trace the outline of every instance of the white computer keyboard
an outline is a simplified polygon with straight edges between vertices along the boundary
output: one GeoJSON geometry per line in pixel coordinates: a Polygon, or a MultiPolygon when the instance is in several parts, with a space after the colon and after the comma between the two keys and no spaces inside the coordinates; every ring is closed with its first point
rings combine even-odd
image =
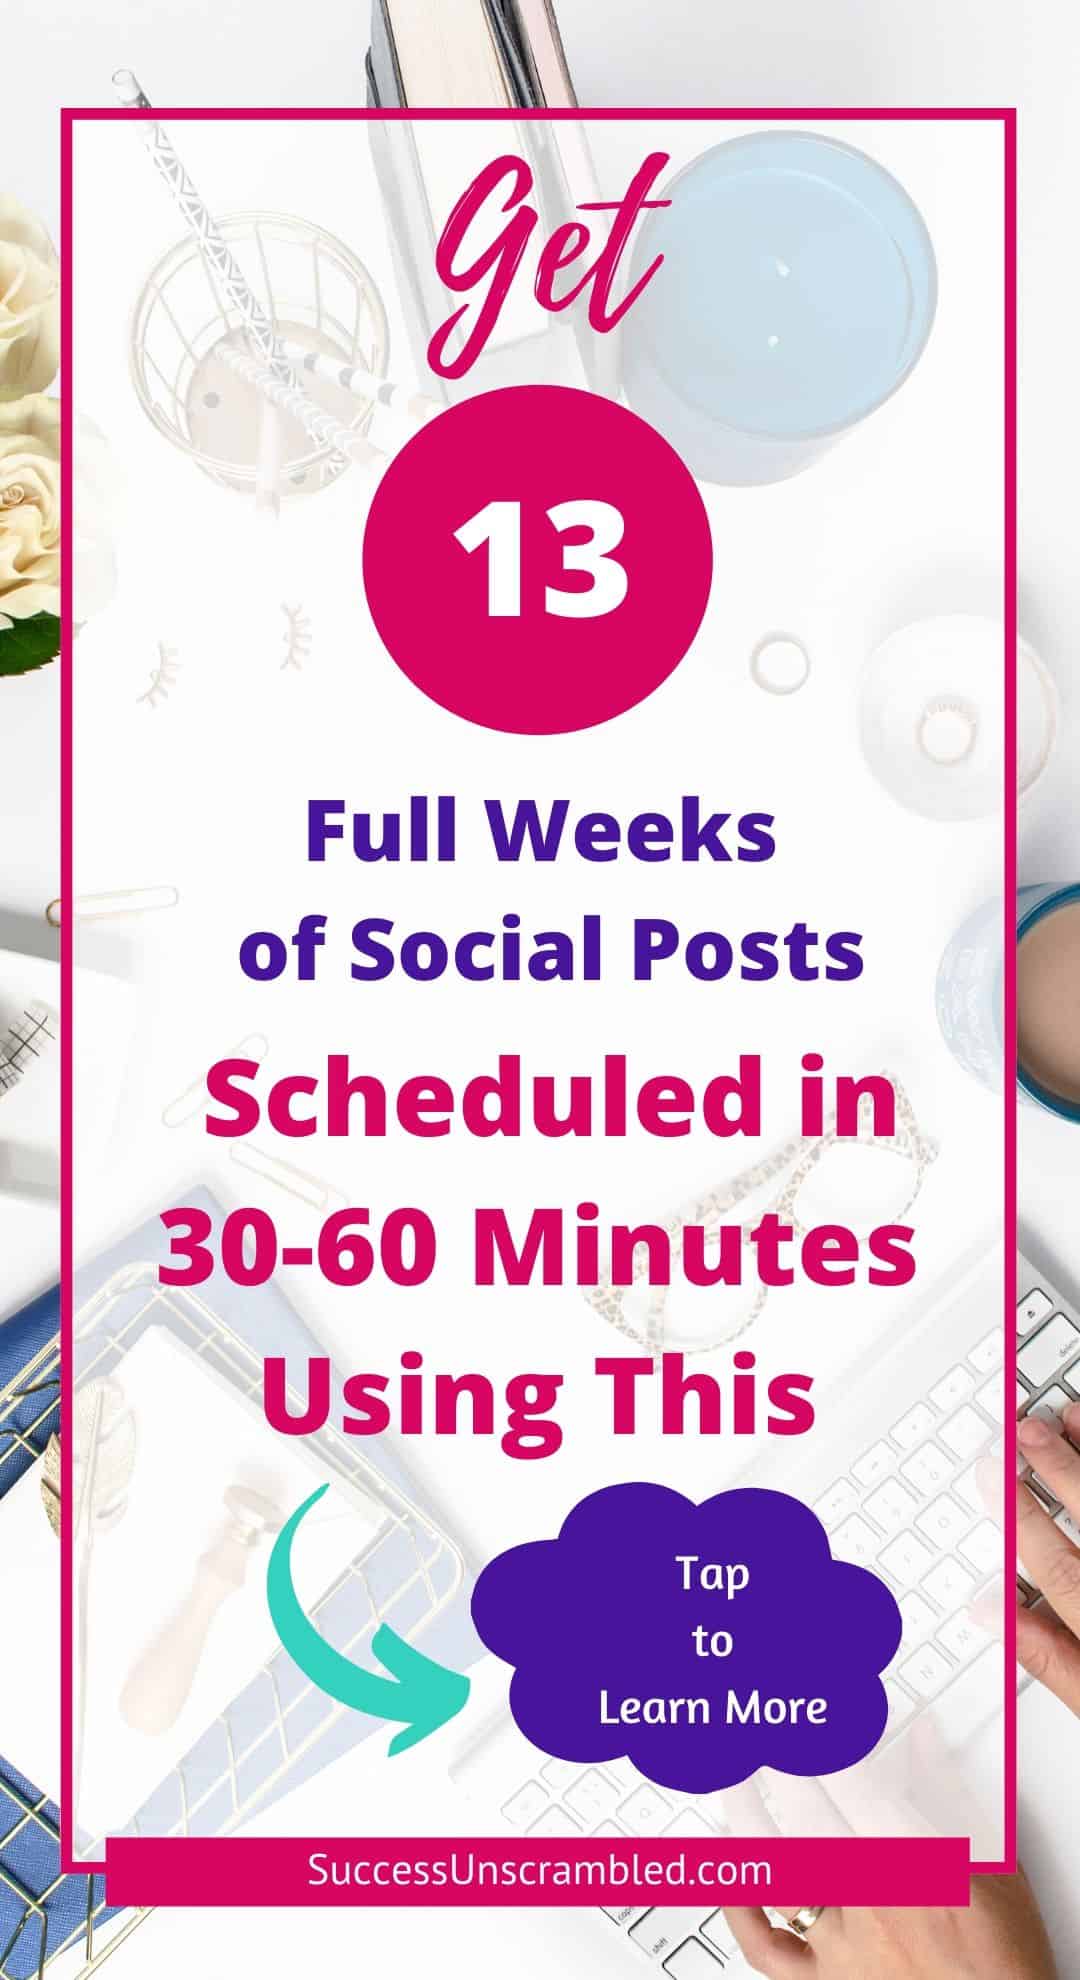
{"type": "MultiPolygon", "coordinates": [[[[493,1800],[503,1825],[519,1834],[547,1838],[595,1839],[637,1837],[718,1841],[731,1831],[721,1812],[723,1795],[683,1797],[649,1783],[626,1759],[583,1766],[547,1758],[524,1739],[506,1713],[490,1725],[452,1770],[455,1780],[490,1812],[493,1800]]],[[[717,1980],[718,1970],[748,1972],[721,1909],[621,1906],[597,1914],[608,1929],[619,1928],[634,1951],[661,1963],[670,1980],[717,1980]]]]}
{"type": "MultiPolygon", "coordinates": [[[[1003,1533],[988,1509],[977,1475],[979,1457],[1000,1450],[1006,1399],[1001,1316],[1001,1246],[992,1242],[980,1247],[901,1336],[858,1366],[819,1416],[807,1463],[792,1465],[790,1452],[770,1455],[739,1483],[772,1484],[811,1503],[829,1532],[833,1555],[871,1568],[894,1590],[903,1620],[903,1640],[885,1678],[890,1714],[886,1740],[929,1707],[949,1748],[961,1747],[1001,1706],[1001,1644],[970,1613],[985,1592],[1002,1584],[1003,1533]]],[[[626,1761],[583,1766],[546,1758],[532,1749],[505,1715],[466,1753],[453,1772],[464,1788],[497,1808],[503,1823],[518,1834],[548,1837],[720,1837],[727,1833],[722,1796],[681,1797],[653,1786],[626,1761]]],[[[1039,1269],[1018,1256],[1016,1410],[1055,1413],[1080,1395],[1080,1318],[1039,1269]]],[[[719,1969],[747,1971],[720,1910],[624,1907],[605,1913],[635,1951],[659,1962],[670,1980],[716,1980],[719,1969]]],[[[1080,1545],[1080,1532],[1041,1482],[1027,1474],[1060,1526],[1080,1545]]],[[[1039,1593],[1020,1577],[1021,1599],[1036,1603],[1039,1593]]]]}
{"type": "MultiPolygon", "coordinates": [[[[1061,1297],[1047,1278],[1018,1256],[1017,1357],[1017,1416],[1032,1413],[1060,1421],[1064,1407],[1080,1398],[1080,1314],[1061,1297]]],[[[1080,1527],[1047,1486],[1030,1467],[1020,1464],[1019,1471],[1071,1542],[1080,1547],[1080,1527]]],[[[1039,1595],[1018,1561],[1017,1582],[1022,1601],[1029,1605],[1039,1602],[1039,1595]]]]}
{"type": "MultiPolygon", "coordinates": [[[[895,1593],[903,1622],[902,1642],[884,1680],[890,1713],[886,1739],[893,1737],[921,1710],[932,1708],[945,1746],[957,1750],[1001,1708],[1000,1640],[977,1619],[985,1597],[1001,1593],[1003,1563],[1002,1508],[988,1505],[979,1459],[1000,1455],[1005,1409],[1059,1411],[1080,1387],[1080,1319],[1043,1272],[1017,1254],[1018,1382],[1007,1397],[1000,1315],[1001,1246],[987,1245],[954,1274],[949,1284],[883,1356],[862,1367],[819,1413],[808,1462],[772,1480],[812,1504],[829,1533],[833,1555],[873,1569],[895,1593]]],[[[1018,1575],[1021,1599],[1036,1603],[1039,1592],[1018,1575]]],[[[1043,1489],[1045,1499],[1062,1524],[1069,1519],[1043,1489]]],[[[769,1483],[767,1464],[756,1469],[754,1484],[769,1483]]]]}

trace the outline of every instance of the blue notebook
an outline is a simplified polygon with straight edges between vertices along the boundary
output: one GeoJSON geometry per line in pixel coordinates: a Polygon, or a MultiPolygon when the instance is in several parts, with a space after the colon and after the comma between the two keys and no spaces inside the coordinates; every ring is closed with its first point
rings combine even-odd
{"type": "MultiPolygon", "coordinates": [[[[62,1948],[85,1937],[89,1915],[96,1927],[109,1917],[101,1877],[60,1876],[59,1809],[5,1757],[0,1757],[0,1980],[29,1980],[62,1948]]],[[[59,1292],[55,1288],[0,1326],[0,1499],[32,1464],[59,1425],[59,1292]]],[[[4,1560],[3,1603],[11,1626],[34,1628],[34,1616],[20,1614],[17,1563],[4,1560]]],[[[3,1512],[0,1506],[0,1555],[3,1559],[3,1512]]]]}

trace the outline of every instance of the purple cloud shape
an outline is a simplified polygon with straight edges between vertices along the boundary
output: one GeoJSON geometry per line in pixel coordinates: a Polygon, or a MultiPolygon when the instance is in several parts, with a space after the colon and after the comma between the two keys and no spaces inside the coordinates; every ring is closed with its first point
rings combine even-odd
{"type": "Polygon", "coordinates": [[[701,1794],[737,1784],[765,1765],[795,1775],[824,1775],[852,1765],[874,1749],[886,1725],[887,1705],[880,1677],[899,1645],[902,1623],[894,1596],[871,1571],[832,1559],[827,1535],[813,1511],[787,1494],[755,1488],[723,1492],[698,1505],[672,1489],[644,1482],[607,1487],[582,1500],[567,1517],[557,1538],[519,1545],[498,1556],[480,1574],[471,1600],[474,1625],[487,1648],[514,1668],[509,1704],[516,1723],[529,1740],[551,1756],[585,1764],[625,1756],[650,1780],[677,1791],[701,1794]],[[717,1589],[701,1586],[704,1563],[726,1570],[717,1589]]]}

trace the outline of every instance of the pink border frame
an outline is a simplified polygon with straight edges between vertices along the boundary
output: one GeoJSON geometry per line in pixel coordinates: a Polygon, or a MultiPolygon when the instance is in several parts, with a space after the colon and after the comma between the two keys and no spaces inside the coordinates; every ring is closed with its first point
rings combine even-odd
{"type": "MultiPolygon", "coordinates": [[[[65,382],[61,438],[61,901],[73,899],[73,296],[74,128],[79,121],[345,121],[472,120],[489,122],[647,120],[732,122],[991,121],[1003,126],[1004,325],[1005,371],[1003,400],[1005,705],[1003,1068],[1005,1277],[1005,1475],[1010,1480],[1015,1469],[1016,1293],[1015,1235],[1017,1219],[1016,987],[1017,785],[1016,677],[1018,625],[1017,458],[1017,111],[1011,107],[633,108],[559,111],[201,108],[185,107],[139,109],[90,107],[61,110],[61,372],[65,382]]],[[[287,1878],[286,1848],[306,1851],[309,1841],[230,1839],[122,1839],[109,1850],[109,1865],[74,1859],[71,1821],[73,1720],[72,1539],[67,1511],[73,1502],[72,1449],[62,1440],[61,1626],[61,1864],[66,1873],[114,1870],[121,1880],[111,1903],[267,1903],[262,1869],[272,1864],[283,1889],[287,1878]],[[246,1897],[235,1893],[239,1851],[252,1866],[246,1897]],[[155,1887],[131,1862],[137,1853],[155,1887]],[[220,1852],[233,1852],[232,1870],[220,1852]]],[[[73,941],[70,921],[61,915],[61,1403],[65,1417],[70,1410],[73,1369],[73,941]]],[[[833,1896],[831,1902],[962,1902],[955,1840],[942,1839],[937,1860],[913,1854],[905,1874],[924,1860],[928,1877],[917,1896],[876,1895],[888,1881],[895,1838],[830,1843],[831,1860],[863,1861],[854,1896],[833,1896]]],[[[1017,1742],[1015,1610],[1006,1600],[1003,1645],[1005,1810],[1003,1860],[970,1864],[972,1873],[1016,1872],[1017,1742]]],[[[416,1838],[400,1840],[397,1854],[430,1857],[449,1848],[480,1850],[504,1858],[513,1853],[505,1838],[416,1838]]],[[[791,1839],[780,1848],[794,1904],[805,1898],[804,1868],[810,1869],[821,1840],[791,1839]]],[[[1013,1494],[1005,1491],[1005,1563],[1015,1559],[1016,1515],[1013,1494]]],[[[663,1857],[687,1846],[644,1838],[624,1848],[663,1857]]],[[[564,1901],[595,1905],[605,1896],[595,1889],[564,1901]]],[[[776,1845],[753,1838],[755,1856],[775,1855],[776,1845]]],[[[584,1855],[589,1844],[559,1844],[562,1856],[584,1855]]],[[[616,1903],[634,1898],[632,1886],[610,1892],[616,1903]]],[[[373,1857],[392,1848],[383,1838],[368,1847],[373,1857]]],[[[298,1905],[306,1900],[295,1890],[276,1901],[298,1905]]],[[[736,1856],[740,1843],[728,1838],[725,1853],[736,1856]]],[[[770,1901],[786,1902],[784,1891],[770,1890],[770,1901]]],[[[467,1902],[492,1901],[473,1891],[467,1902]]]]}

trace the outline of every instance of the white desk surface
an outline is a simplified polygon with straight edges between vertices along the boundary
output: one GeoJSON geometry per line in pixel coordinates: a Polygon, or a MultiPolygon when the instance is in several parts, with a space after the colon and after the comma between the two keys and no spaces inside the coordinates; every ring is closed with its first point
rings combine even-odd
{"type": "MultiPolygon", "coordinates": [[[[869,10],[857,0],[733,0],[719,8],[694,0],[559,0],[559,15],[584,104],[791,106],[1020,104],[1024,271],[1021,626],[1056,675],[1064,712],[1056,762],[1021,821],[1021,879],[1080,878],[1080,562],[1075,553],[1075,464],[1079,423],[1072,348],[1080,281],[1072,252],[1074,188],[1080,175],[1080,14],[1066,9],[1016,9],[1003,0],[900,0],[869,10]]],[[[4,115],[4,186],[59,230],[58,105],[110,102],[109,72],[121,63],[135,68],[155,100],[182,104],[337,104],[362,102],[366,9],[308,0],[301,35],[284,0],[219,0],[208,36],[185,0],[7,0],[4,37],[9,83],[4,115]]],[[[512,1969],[525,1980],[550,1974],[553,1962],[603,1975],[625,1973],[626,1953],[570,1913],[329,1913],[311,1923],[327,1954],[361,1940],[370,1969],[411,1970],[424,1958],[492,1980],[512,1969]]],[[[0,685],[0,947],[52,952],[43,909],[58,892],[57,676],[55,669],[0,685]]],[[[1080,1805],[1069,1820],[1058,1798],[1080,1769],[1060,1766],[1059,1737],[1073,1730],[1050,1699],[1021,1714],[1022,1842],[1053,1926],[1063,1971],[1080,1947],[1080,1919],[1065,1842],[1080,1820],[1080,1805]]],[[[1020,1193],[1022,1238],[1069,1293],[1080,1298],[1080,1220],[1076,1215],[1080,1134],[1022,1109],[1020,1193]]],[[[55,1276],[55,1224],[50,1212],[0,1212],[0,1315],[14,1310],[55,1276]]],[[[117,1972],[162,1974],[166,1934],[142,1955],[137,1934],[117,1972]]],[[[965,610],[961,572],[956,602],[946,609],[965,610]]]]}

